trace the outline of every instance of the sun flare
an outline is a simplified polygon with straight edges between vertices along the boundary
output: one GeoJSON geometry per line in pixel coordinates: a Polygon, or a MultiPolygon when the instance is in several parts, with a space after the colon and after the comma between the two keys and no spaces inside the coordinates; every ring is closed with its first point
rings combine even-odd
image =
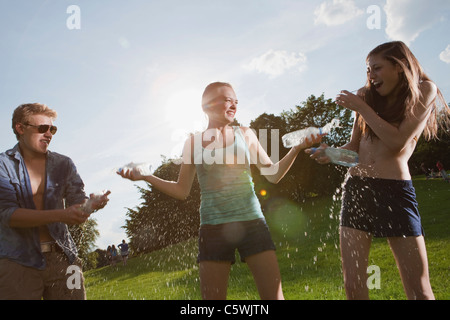
{"type": "Polygon", "coordinates": [[[183,147],[184,143],[187,138],[189,133],[193,133],[203,131],[206,127],[206,117],[201,107],[201,98],[202,92],[192,89],[185,89],[176,91],[168,96],[166,100],[164,109],[165,113],[165,121],[170,129],[171,133],[171,144],[175,143],[171,154],[172,157],[180,154],[183,147]]]}
{"type": "Polygon", "coordinates": [[[181,130],[187,132],[193,132],[203,130],[205,125],[205,116],[201,107],[201,92],[191,89],[176,91],[168,97],[164,108],[166,119],[170,126],[175,130],[181,130]]]}

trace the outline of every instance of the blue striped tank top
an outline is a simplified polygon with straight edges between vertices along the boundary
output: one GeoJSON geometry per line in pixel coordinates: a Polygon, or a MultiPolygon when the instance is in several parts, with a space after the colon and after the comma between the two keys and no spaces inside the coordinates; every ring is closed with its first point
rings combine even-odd
{"type": "Polygon", "coordinates": [[[200,220],[201,225],[208,224],[220,224],[238,221],[246,221],[264,218],[258,198],[256,196],[250,168],[250,154],[242,133],[239,126],[233,127],[234,135],[234,143],[225,148],[217,148],[213,149],[203,148],[201,141],[202,134],[197,135],[197,140],[194,144],[194,160],[201,191],[200,220]]]}

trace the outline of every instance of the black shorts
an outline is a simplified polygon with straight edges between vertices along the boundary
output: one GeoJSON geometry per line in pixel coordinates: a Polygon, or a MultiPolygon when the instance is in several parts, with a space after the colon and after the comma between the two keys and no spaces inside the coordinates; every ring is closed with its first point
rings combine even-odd
{"type": "Polygon", "coordinates": [[[206,261],[225,261],[235,263],[235,251],[238,250],[243,263],[246,257],[269,250],[275,250],[275,246],[273,242],[267,225],[265,219],[258,219],[256,220],[226,223],[215,225],[201,225],[199,233],[199,253],[197,262],[206,261]]]}
{"type": "Polygon", "coordinates": [[[397,180],[370,178],[353,176],[349,176],[344,184],[342,197],[341,220],[340,225],[356,229],[367,232],[376,237],[395,237],[418,236],[424,234],[418,209],[418,204],[416,200],[415,190],[411,180],[397,180]]]}

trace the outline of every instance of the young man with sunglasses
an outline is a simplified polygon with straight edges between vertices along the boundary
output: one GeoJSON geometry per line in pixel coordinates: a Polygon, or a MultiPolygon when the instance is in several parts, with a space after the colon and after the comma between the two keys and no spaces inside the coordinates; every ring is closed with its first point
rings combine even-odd
{"type": "MultiPolygon", "coordinates": [[[[77,249],[66,225],[85,223],[90,214],[85,212],[80,207],[87,199],[84,189],[84,185],[71,159],[63,155],[49,151],[48,147],[57,130],[53,123],[57,115],[55,111],[42,104],[35,103],[19,105],[13,113],[12,127],[18,141],[17,145],[12,149],[0,154],[0,299],[82,299],[86,298],[77,249]],[[77,287],[69,284],[68,278],[74,274],[67,270],[73,270],[73,265],[77,265],[81,284],[77,287]]],[[[92,206],[96,210],[103,208],[108,200],[109,192],[100,198],[96,198],[92,206]]]]}

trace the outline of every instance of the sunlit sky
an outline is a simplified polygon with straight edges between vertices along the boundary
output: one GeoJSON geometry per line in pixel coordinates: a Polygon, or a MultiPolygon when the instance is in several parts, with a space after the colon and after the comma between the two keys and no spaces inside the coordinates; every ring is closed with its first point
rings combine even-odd
{"type": "Polygon", "coordinates": [[[298,105],[312,94],[333,98],[341,89],[354,90],[364,85],[366,74],[365,58],[371,49],[386,41],[401,40],[407,43],[428,74],[438,85],[448,102],[450,98],[450,0],[421,1],[417,0],[328,0],[322,1],[288,0],[129,0],[70,0],[0,0],[0,152],[6,151],[17,143],[11,128],[12,111],[21,103],[42,102],[56,110],[58,131],[51,143],[50,150],[64,154],[73,159],[89,193],[107,189],[112,191],[108,207],[94,214],[100,235],[96,245],[103,249],[126,238],[124,230],[127,208],[134,208],[141,203],[136,185],[144,187],[145,183],[124,180],[115,174],[115,169],[128,162],[151,162],[154,168],[161,164],[161,156],[179,157],[186,132],[201,130],[206,122],[199,103],[204,87],[212,81],[227,81],[234,86],[239,102],[237,120],[246,126],[263,112],[277,115],[298,105]],[[68,10],[70,5],[78,6],[79,12],[68,10]]]}

